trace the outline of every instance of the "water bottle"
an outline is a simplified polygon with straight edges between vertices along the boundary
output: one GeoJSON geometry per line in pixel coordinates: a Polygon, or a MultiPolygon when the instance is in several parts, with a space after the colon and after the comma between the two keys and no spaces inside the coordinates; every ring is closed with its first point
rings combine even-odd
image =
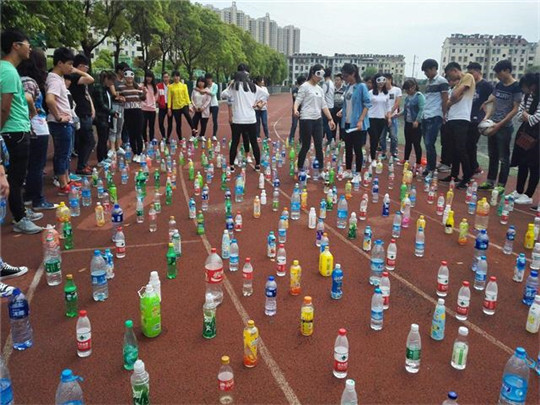
{"type": "Polygon", "coordinates": [[[224,405],[227,404],[232,404],[234,400],[232,394],[234,387],[234,376],[232,368],[230,364],[230,360],[229,356],[221,356],[221,366],[218,373],[219,400],[219,403],[224,405]]]}
{"type": "Polygon", "coordinates": [[[279,208],[279,190],[276,188],[274,188],[274,190],[272,194],[272,211],[277,212],[279,208]]]}
{"type": "Polygon", "coordinates": [[[309,212],[308,219],[308,228],[311,229],[316,229],[317,219],[316,211],[314,207],[311,207],[309,212]]]}
{"type": "Polygon", "coordinates": [[[79,193],[78,188],[74,187],[72,187],[69,193],[69,203],[70,213],[72,217],[80,216],[80,210],[79,193]]]}
{"type": "Polygon", "coordinates": [[[124,368],[127,370],[133,370],[134,364],[138,358],[138,344],[137,339],[133,330],[133,324],[132,320],[125,320],[125,328],[123,344],[123,358],[124,368]]]}
{"type": "Polygon", "coordinates": [[[375,245],[371,254],[370,262],[371,274],[369,280],[369,284],[378,286],[384,269],[385,254],[382,240],[379,239],[375,241],[375,245]]]}
{"type": "Polygon", "coordinates": [[[468,327],[460,326],[458,330],[458,335],[454,342],[451,360],[451,366],[455,369],[460,370],[464,370],[466,367],[467,358],[469,346],[468,344],[467,337],[469,332],[468,327]]]}
{"type": "Polygon", "coordinates": [[[344,195],[341,195],[338,203],[337,210],[337,228],[340,229],[345,229],[347,224],[348,212],[348,204],[346,199],[344,195]]]}
{"type": "Polygon", "coordinates": [[[536,242],[534,246],[533,250],[531,254],[531,260],[530,269],[533,270],[540,270],[540,242],[536,242]]]}
{"type": "Polygon", "coordinates": [[[530,306],[534,303],[534,299],[538,292],[539,283],[538,276],[538,271],[534,270],[531,270],[530,274],[527,279],[526,282],[522,301],[525,305],[530,306]]]}
{"type": "Polygon", "coordinates": [[[516,232],[515,228],[512,224],[508,229],[506,233],[505,243],[504,244],[503,249],[503,253],[507,255],[508,255],[512,254],[513,250],[513,246],[515,238],[516,232]]]}
{"type": "Polygon", "coordinates": [[[234,231],[239,232],[243,231],[242,230],[243,224],[243,220],[242,215],[240,211],[237,211],[237,212],[234,219],[234,231]]]}
{"type": "Polygon", "coordinates": [[[496,306],[498,294],[498,288],[497,281],[495,276],[491,276],[485,290],[485,295],[483,305],[483,313],[487,315],[494,315],[496,306]]]}
{"type": "Polygon", "coordinates": [[[134,405],[150,405],[149,388],[149,374],[145,369],[145,365],[142,360],[138,359],[135,363],[133,369],[134,371],[131,377],[132,396],[132,400],[134,405]]]}
{"type": "Polygon", "coordinates": [[[334,270],[332,271],[332,275],[331,298],[334,299],[341,299],[343,295],[342,284],[343,286],[343,272],[340,264],[336,264],[334,270]]]}
{"type": "Polygon", "coordinates": [[[278,248],[276,262],[276,274],[278,277],[282,277],[286,275],[286,251],[284,245],[285,244],[280,244],[278,248]]]}
{"type": "Polygon", "coordinates": [[[424,256],[425,246],[425,236],[424,231],[422,227],[419,227],[416,233],[415,244],[415,256],[418,257],[422,257],[424,256]]]}
{"type": "Polygon", "coordinates": [[[384,301],[380,287],[376,287],[373,294],[371,302],[371,320],[370,325],[371,329],[376,330],[381,330],[383,327],[383,323],[384,307],[383,309],[384,301]]]}
{"type": "Polygon", "coordinates": [[[486,198],[482,198],[478,203],[476,208],[475,225],[475,229],[480,230],[484,230],[488,228],[489,216],[490,206],[486,198]]]}
{"type": "Polygon", "coordinates": [[[460,289],[458,293],[457,305],[456,314],[456,319],[463,321],[467,319],[469,310],[470,304],[471,295],[469,285],[471,284],[467,281],[463,281],[460,289]]]}
{"type": "Polygon", "coordinates": [[[222,285],[224,276],[223,273],[223,262],[221,258],[217,253],[216,248],[212,248],[210,254],[207,258],[205,264],[206,293],[210,293],[213,297],[214,301],[218,306],[222,303],[223,299],[223,287],[222,285]]]}
{"type": "Polygon", "coordinates": [[[44,255],[44,266],[46,274],[46,280],[48,285],[53,286],[58,285],[62,282],[61,261],[61,253],[59,245],[55,239],[55,236],[49,233],[43,243],[44,255]]]}
{"type": "Polygon", "coordinates": [[[275,281],[274,276],[269,276],[265,288],[265,294],[266,298],[265,305],[265,314],[268,316],[274,316],[277,311],[277,303],[276,299],[277,293],[277,285],[275,281]]]}
{"type": "Polygon", "coordinates": [[[114,238],[115,242],[115,254],[117,258],[124,258],[126,255],[126,245],[125,236],[123,232],[123,227],[119,226],[116,233],[114,238]]]}
{"type": "Polygon", "coordinates": [[[316,243],[315,241],[316,246],[320,248],[321,246],[321,242],[325,229],[324,220],[319,218],[316,227],[316,243]]]}
{"type": "Polygon", "coordinates": [[[364,232],[364,236],[363,240],[362,249],[367,252],[371,251],[372,245],[372,231],[370,226],[369,225],[365,228],[364,232]]]}
{"type": "Polygon", "coordinates": [[[313,179],[314,181],[318,181],[320,177],[320,165],[318,160],[316,159],[314,159],[313,164],[313,179]]]}
{"type": "Polygon", "coordinates": [[[390,204],[390,198],[388,193],[386,193],[383,198],[382,211],[382,215],[383,217],[387,217],[389,216],[390,204]]]}
{"type": "Polygon", "coordinates": [[[12,341],[13,341],[13,348],[17,350],[24,350],[31,347],[33,343],[33,332],[29,318],[29,304],[25,296],[20,289],[15,288],[10,298],[8,309],[10,321],[12,341]]]}
{"type": "Polygon", "coordinates": [[[431,338],[437,341],[440,341],[444,339],[445,331],[445,323],[446,317],[445,302],[443,298],[439,298],[437,303],[435,309],[432,320],[431,331],[431,338]]]}
{"type": "Polygon", "coordinates": [[[86,176],[83,180],[82,191],[81,193],[82,197],[82,205],[86,207],[90,206],[92,202],[91,191],[91,187],[89,181],[87,177],[86,176]]]}
{"type": "Polygon", "coordinates": [[[0,405],[13,405],[13,394],[11,378],[7,367],[1,356],[0,359],[0,405]]]}
{"type": "Polygon", "coordinates": [[[529,367],[527,363],[527,358],[525,349],[521,347],[518,347],[508,361],[504,369],[503,373],[501,389],[498,403],[511,405],[520,404],[524,404],[526,401],[528,387],[529,373],[529,367]]]}
{"type": "Polygon", "coordinates": [[[436,292],[439,297],[446,297],[448,292],[449,278],[449,270],[447,266],[447,261],[441,261],[441,265],[439,268],[437,278],[437,290],[436,292]]]}
{"type": "Polygon", "coordinates": [[[84,405],[83,393],[79,381],[82,381],[82,378],[73,374],[72,370],[68,369],[64,369],[61,374],[61,380],[56,392],[55,403],[57,405],[84,405]]]}
{"type": "Polygon", "coordinates": [[[406,347],[406,351],[405,368],[407,372],[412,373],[417,373],[419,370],[421,358],[421,338],[419,332],[419,326],[413,323],[411,326],[410,331],[407,338],[406,347]]]}
{"type": "Polygon", "coordinates": [[[250,258],[248,257],[245,261],[242,271],[243,286],[242,289],[243,296],[251,296],[253,293],[253,269],[250,258]]]}
{"type": "Polygon", "coordinates": [[[203,329],[202,336],[207,339],[211,339],[215,337],[217,333],[216,314],[216,305],[211,294],[205,294],[205,302],[203,306],[203,329]]]}
{"type": "Polygon", "coordinates": [[[379,199],[379,184],[378,177],[375,177],[372,184],[372,203],[377,203],[379,199]]]}
{"type": "Polygon", "coordinates": [[[78,357],[87,357],[91,355],[92,351],[91,326],[86,310],[80,310],[79,315],[76,326],[77,352],[78,357]]]}
{"type": "Polygon", "coordinates": [[[270,231],[268,236],[267,239],[267,255],[272,261],[275,260],[276,254],[276,238],[273,231],[270,231]]]}
{"type": "Polygon", "coordinates": [[[358,405],[358,399],[357,394],[355,388],[355,381],[351,379],[347,379],[346,381],[345,388],[342,394],[341,399],[340,405],[358,405]]]}
{"type": "Polygon", "coordinates": [[[113,237],[112,241],[115,242],[114,238],[118,227],[121,227],[123,224],[123,211],[119,204],[115,203],[113,207],[113,209],[111,213],[112,229],[112,233],[113,237]]]}
{"type": "Polygon", "coordinates": [[[91,262],[91,277],[92,281],[93,297],[94,301],[105,301],[108,297],[108,285],[106,275],[107,275],[106,264],[99,250],[95,250],[94,255],[91,262]]]}
{"type": "Polygon", "coordinates": [[[386,261],[385,268],[390,271],[394,270],[396,265],[397,251],[397,247],[395,239],[391,239],[390,243],[388,246],[386,256],[386,261]]]}
{"type": "Polygon", "coordinates": [[[235,182],[235,202],[242,202],[243,200],[244,188],[244,184],[243,179],[241,175],[238,175],[235,182]]]}
{"type": "Polygon", "coordinates": [[[236,239],[232,239],[231,242],[229,250],[229,269],[231,272],[238,271],[239,267],[239,247],[236,239]]]}
{"type": "Polygon", "coordinates": [[[281,216],[279,221],[278,224],[278,242],[282,244],[286,242],[287,238],[287,230],[286,221],[284,216],[281,216]]]}
{"type": "Polygon", "coordinates": [[[488,267],[486,258],[485,256],[481,256],[478,261],[477,263],[477,267],[475,275],[474,283],[473,285],[476,290],[484,290],[486,284],[488,267]]]}
{"type": "Polygon", "coordinates": [[[206,211],[208,210],[209,202],[209,188],[207,184],[206,183],[203,187],[201,196],[202,200],[201,207],[202,211],[206,211]]]}
{"type": "Polygon", "coordinates": [[[333,373],[336,378],[342,379],[346,377],[348,369],[349,345],[348,340],[346,335],[347,333],[346,329],[342,328],[338,330],[338,335],[335,341],[334,350],[334,360],[333,373]]]}
{"type": "Polygon", "coordinates": [[[526,324],[526,331],[530,333],[538,333],[540,328],[540,295],[536,295],[534,301],[529,310],[527,319],[526,324]]]}
{"type": "Polygon", "coordinates": [[[513,281],[519,282],[523,282],[524,274],[526,266],[526,258],[524,253],[520,253],[516,260],[516,264],[514,270],[513,281]]]}
{"type": "Polygon", "coordinates": [[[291,199],[291,219],[294,220],[298,220],[300,217],[300,211],[301,207],[300,194],[298,187],[298,184],[295,184],[294,190],[291,199]]]}

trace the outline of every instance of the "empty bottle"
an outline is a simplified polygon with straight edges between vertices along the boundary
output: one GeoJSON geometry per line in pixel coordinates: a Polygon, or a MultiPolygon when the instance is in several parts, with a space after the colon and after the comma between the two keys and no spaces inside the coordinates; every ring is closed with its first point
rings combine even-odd
{"type": "Polygon", "coordinates": [[[336,378],[344,379],[347,375],[348,367],[349,349],[349,345],[348,340],[346,335],[347,333],[346,329],[342,328],[338,330],[338,335],[335,341],[334,350],[334,360],[333,373],[336,378]]]}
{"type": "Polygon", "coordinates": [[[486,284],[488,267],[486,258],[485,256],[481,256],[478,261],[475,276],[474,283],[473,285],[476,290],[484,290],[486,284]]]}
{"type": "Polygon", "coordinates": [[[335,267],[332,272],[332,276],[331,297],[333,299],[341,299],[343,295],[342,284],[343,286],[343,272],[340,264],[336,264],[335,267]]]}
{"type": "Polygon", "coordinates": [[[485,295],[483,303],[483,313],[487,315],[493,315],[495,312],[497,302],[498,294],[498,288],[497,281],[495,276],[491,276],[485,290],[485,295]]]}
{"type": "Polygon", "coordinates": [[[150,208],[148,213],[149,219],[149,231],[152,232],[156,232],[157,230],[157,213],[155,209],[155,204],[150,204],[150,208]]]}
{"type": "Polygon", "coordinates": [[[344,195],[341,195],[338,203],[337,210],[337,228],[340,229],[345,229],[347,224],[348,212],[348,206],[347,201],[344,195]]]}
{"type": "Polygon", "coordinates": [[[248,320],[247,324],[243,331],[243,339],[244,347],[243,362],[244,366],[248,368],[252,368],[256,366],[258,362],[258,354],[259,332],[253,320],[248,320]]]}
{"type": "Polygon", "coordinates": [[[265,288],[265,294],[266,298],[265,305],[265,314],[269,316],[274,316],[277,312],[277,298],[276,300],[277,292],[277,284],[275,280],[274,276],[269,276],[265,288]]]}
{"type": "Polygon", "coordinates": [[[232,239],[231,242],[229,250],[229,269],[231,272],[238,271],[239,267],[239,247],[236,239],[232,239]]]}
{"type": "Polygon", "coordinates": [[[508,361],[504,369],[500,394],[498,403],[511,405],[520,404],[524,404],[526,401],[528,387],[529,373],[529,366],[527,363],[527,357],[525,349],[518,347],[508,361]]]}
{"type": "Polygon", "coordinates": [[[205,296],[205,302],[203,306],[203,329],[202,336],[207,339],[211,339],[215,337],[217,333],[216,312],[216,305],[212,295],[208,293],[205,296]]]}
{"type": "Polygon", "coordinates": [[[385,267],[387,271],[388,270],[391,271],[395,269],[397,254],[397,247],[395,239],[391,239],[390,243],[388,246],[386,254],[386,263],[385,267]]]}
{"type": "Polygon", "coordinates": [[[134,405],[150,405],[150,398],[149,393],[150,389],[149,380],[149,375],[145,368],[144,362],[140,358],[135,362],[133,370],[134,371],[131,377],[132,399],[134,405]]]}
{"type": "Polygon", "coordinates": [[[250,258],[248,257],[245,261],[242,271],[243,286],[242,290],[243,296],[251,296],[253,293],[253,269],[250,258]]]}
{"type": "Polygon", "coordinates": [[[458,330],[458,335],[454,342],[451,360],[451,366],[458,370],[464,370],[466,367],[467,357],[469,348],[468,341],[467,337],[469,332],[468,328],[461,326],[458,330]]]}
{"type": "Polygon", "coordinates": [[[308,219],[308,228],[310,229],[314,229],[316,228],[317,220],[316,212],[314,207],[311,207],[309,212],[308,219]]]}
{"type": "Polygon", "coordinates": [[[439,298],[437,303],[435,309],[432,320],[431,331],[431,338],[435,340],[440,341],[444,339],[445,331],[445,323],[446,317],[445,302],[443,298],[439,298]]]}
{"type": "Polygon", "coordinates": [[[369,284],[378,286],[380,283],[380,279],[382,275],[384,268],[385,254],[382,240],[379,239],[375,241],[375,245],[372,252],[371,251],[370,266],[371,272],[369,280],[369,284]]]}
{"type": "Polygon", "coordinates": [[[389,302],[391,287],[388,271],[383,271],[379,287],[381,290],[382,295],[383,299],[383,309],[386,309],[385,310],[389,308],[389,302]]]}
{"type": "Polygon", "coordinates": [[[91,277],[92,281],[93,297],[94,301],[105,301],[108,297],[108,285],[106,276],[107,274],[107,266],[99,250],[95,250],[94,255],[91,262],[91,277]]]}
{"type": "Polygon", "coordinates": [[[440,297],[446,297],[448,292],[449,280],[449,270],[447,266],[447,261],[441,261],[441,266],[439,267],[437,279],[437,295],[440,297]]]}
{"type": "Polygon", "coordinates": [[[449,393],[448,391],[447,399],[441,404],[444,405],[458,405],[458,404],[457,400],[458,396],[455,392],[451,391],[449,393]]]}
{"type": "Polygon", "coordinates": [[[162,327],[161,324],[161,309],[159,296],[154,290],[152,284],[147,284],[145,288],[143,293],[139,292],[140,300],[141,328],[143,335],[150,338],[158,336],[161,332],[162,327]]]}
{"type": "Polygon", "coordinates": [[[410,331],[407,338],[406,347],[406,351],[405,368],[407,372],[412,373],[417,373],[419,370],[421,359],[421,338],[419,333],[419,329],[418,325],[413,323],[411,326],[410,331]]]}
{"type": "Polygon", "coordinates": [[[535,270],[531,270],[530,274],[527,279],[524,290],[522,302],[526,305],[529,306],[533,305],[534,299],[538,292],[539,283],[538,276],[538,271],[535,270]]]}
{"type": "Polygon", "coordinates": [[[345,388],[342,394],[340,405],[358,405],[358,399],[357,394],[355,388],[355,381],[351,379],[347,379],[346,381],[345,388]]]}
{"type": "Polygon", "coordinates": [[[224,405],[233,404],[233,397],[232,392],[234,388],[234,376],[232,368],[230,364],[230,360],[229,356],[221,356],[221,366],[218,373],[219,402],[220,404],[224,405]]]}
{"type": "Polygon", "coordinates": [[[540,328],[540,295],[536,295],[534,301],[529,310],[526,323],[526,331],[530,333],[538,333],[540,328]]]}
{"type": "Polygon", "coordinates": [[[299,295],[301,291],[301,267],[298,260],[293,260],[293,263],[289,271],[290,271],[290,282],[289,291],[291,295],[299,295]]]}
{"type": "Polygon", "coordinates": [[[138,352],[139,352],[137,339],[133,330],[133,324],[132,320],[125,320],[125,328],[123,344],[123,358],[124,368],[127,370],[133,370],[134,365],[138,358],[138,352]]]}
{"type": "Polygon", "coordinates": [[[506,233],[505,243],[504,244],[503,249],[503,253],[507,255],[508,255],[512,254],[513,250],[513,246],[515,238],[516,232],[515,228],[512,224],[508,229],[506,233]]]}
{"type": "Polygon", "coordinates": [[[373,294],[371,302],[371,321],[370,325],[373,330],[381,330],[383,327],[383,322],[384,310],[383,306],[384,301],[380,287],[376,287],[373,294]]]}
{"type": "Polygon", "coordinates": [[[74,405],[84,405],[83,393],[79,381],[82,381],[82,378],[73,374],[72,370],[68,369],[64,369],[61,374],[61,379],[60,383],[57,388],[55,399],[55,405],[63,405],[67,404],[74,405]]]}
{"type": "Polygon", "coordinates": [[[79,315],[76,326],[77,352],[78,357],[87,357],[91,355],[92,351],[91,326],[86,310],[80,310],[79,315]]]}
{"type": "Polygon", "coordinates": [[[425,246],[425,237],[424,232],[422,227],[418,228],[418,229],[416,233],[415,244],[415,256],[418,257],[422,257],[424,256],[425,246]]]}
{"type": "Polygon", "coordinates": [[[463,321],[467,319],[469,311],[471,295],[469,285],[471,284],[467,281],[463,281],[460,289],[458,293],[457,305],[456,314],[456,319],[463,321]]]}
{"type": "Polygon", "coordinates": [[[11,335],[14,349],[19,350],[24,350],[31,347],[33,343],[33,332],[29,318],[29,304],[25,296],[20,289],[15,288],[10,298],[8,309],[10,321],[11,335]]]}
{"type": "Polygon", "coordinates": [[[301,309],[300,324],[300,331],[303,336],[310,336],[313,334],[314,326],[314,308],[312,302],[312,297],[306,296],[303,301],[301,309]]]}
{"type": "Polygon", "coordinates": [[[514,268],[514,274],[512,279],[517,282],[521,282],[523,281],[526,265],[526,258],[524,253],[520,253],[516,260],[516,264],[514,268]]]}

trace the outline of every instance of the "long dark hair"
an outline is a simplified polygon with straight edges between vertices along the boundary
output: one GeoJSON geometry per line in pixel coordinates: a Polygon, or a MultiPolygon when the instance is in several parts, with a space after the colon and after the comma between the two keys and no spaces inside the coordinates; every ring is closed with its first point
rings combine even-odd
{"type": "Polygon", "coordinates": [[[45,84],[47,76],[47,67],[46,56],[43,50],[39,48],[35,48],[31,51],[29,60],[24,60],[18,65],[17,70],[20,76],[27,76],[35,80],[43,96],[45,96],[45,84]]]}
{"type": "Polygon", "coordinates": [[[157,89],[155,80],[155,76],[153,72],[154,71],[148,70],[145,73],[144,82],[144,86],[148,88],[148,86],[146,80],[147,77],[151,77],[152,79],[150,84],[153,88],[154,92],[155,95],[157,93],[157,89]]]}
{"type": "Polygon", "coordinates": [[[360,78],[358,67],[354,64],[349,63],[345,63],[340,71],[344,74],[351,75],[353,75],[356,81],[356,83],[360,83],[361,81],[361,76],[360,78]]]}
{"type": "Polygon", "coordinates": [[[532,95],[535,99],[539,98],[540,90],[540,73],[527,73],[520,79],[519,83],[520,87],[526,86],[529,90],[530,90],[532,86],[535,86],[534,91],[532,95]]]}
{"type": "MultiPolygon", "coordinates": [[[[384,75],[383,74],[379,72],[380,73],[375,74],[372,79],[373,93],[374,95],[378,95],[379,93],[378,87],[377,80],[379,77],[384,77],[384,75]]],[[[382,90],[384,94],[388,94],[388,91],[385,84],[382,89],[382,90]]]]}
{"type": "Polygon", "coordinates": [[[257,92],[256,91],[256,86],[249,78],[249,74],[245,71],[240,71],[236,72],[233,79],[234,79],[233,86],[236,91],[240,91],[239,90],[241,84],[245,92],[251,91],[253,93],[257,92]]]}
{"type": "Polygon", "coordinates": [[[324,66],[323,66],[320,64],[315,64],[310,68],[307,80],[309,81],[315,73],[316,72],[320,70],[324,70],[324,66]]]}

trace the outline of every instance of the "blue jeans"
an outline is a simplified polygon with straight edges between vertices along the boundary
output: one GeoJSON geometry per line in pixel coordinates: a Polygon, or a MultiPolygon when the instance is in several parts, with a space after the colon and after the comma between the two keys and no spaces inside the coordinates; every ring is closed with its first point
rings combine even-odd
{"type": "Polygon", "coordinates": [[[398,117],[393,117],[391,121],[392,123],[391,127],[385,126],[380,140],[380,145],[383,153],[386,153],[387,148],[386,143],[387,133],[390,132],[390,153],[393,155],[397,155],[398,151],[397,149],[398,145],[398,117]]]}
{"type": "Polygon", "coordinates": [[[505,186],[507,181],[510,167],[510,144],[514,126],[502,127],[497,133],[488,137],[488,143],[489,165],[487,179],[488,182],[495,184],[498,174],[498,185],[505,186]],[[499,169],[499,161],[500,163],[500,172],[499,169]]]}
{"type": "Polygon", "coordinates": [[[266,138],[270,137],[269,136],[268,123],[268,119],[267,110],[255,110],[256,114],[256,137],[259,138],[260,136],[260,127],[262,121],[263,130],[266,138]]]}
{"type": "Polygon", "coordinates": [[[63,123],[49,122],[49,129],[53,139],[54,151],[53,163],[54,173],[56,176],[67,174],[70,163],[70,155],[72,144],[72,140],[73,126],[68,123],[63,123]]]}
{"type": "Polygon", "coordinates": [[[442,116],[430,117],[432,118],[423,119],[422,125],[422,129],[424,140],[424,144],[426,149],[427,163],[427,170],[431,171],[435,170],[436,166],[436,161],[437,157],[435,145],[442,123],[442,116]]]}
{"type": "Polygon", "coordinates": [[[289,136],[289,144],[291,144],[293,142],[294,138],[298,123],[299,118],[293,115],[292,114],[292,119],[291,126],[289,136]]]}
{"type": "Polygon", "coordinates": [[[34,206],[39,205],[46,200],[43,195],[43,170],[46,164],[49,136],[39,136],[30,139],[29,156],[28,166],[26,178],[25,195],[24,201],[31,200],[34,206]]]}

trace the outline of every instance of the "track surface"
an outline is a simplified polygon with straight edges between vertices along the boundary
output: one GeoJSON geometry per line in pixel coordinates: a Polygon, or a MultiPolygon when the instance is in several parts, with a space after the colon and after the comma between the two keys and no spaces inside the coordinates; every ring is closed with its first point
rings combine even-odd
{"type": "MultiPolygon", "coordinates": [[[[225,298],[217,313],[218,335],[213,341],[202,338],[202,305],[204,301],[204,263],[210,246],[220,247],[224,225],[223,194],[220,190],[219,169],[210,188],[210,208],[206,215],[206,236],[197,237],[195,223],[187,217],[187,201],[193,192],[193,184],[188,181],[187,166],[181,170],[171,206],[163,205],[157,233],[149,233],[147,218],[144,224],[135,223],[135,194],[132,169],[130,183],[123,187],[115,175],[121,204],[124,210],[127,257],[115,260],[115,277],[109,284],[109,299],[102,303],[92,301],[89,269],[93,248],[112,247],[110,226],[96,228],[92,208],[83,208],[81,216],[73,219],[75,250],[63,252],[63,274],[72,273],[79,290],[79,308],[87,309],[92,325],[93,353],[86,360],[76,357],[75,320],[64,317],[63,287],[47,287],[41,264],[40,236],[23,236],[13,233],[8,225],[2,228],[2,256],[8,263],[29,265],[30,273],[12,282],[23,289],[31,300],[31,318],[34,331],[34,347],[23,352],[11,351],[6,304],[1,303],[1,340],[4,356],[8,358],[16,403],[53,403],[61,369],[70,368],[86,379],[82,384],[86,403],[130,403],[130,373],[122,368],[122,344],[125,319],[134,319],[140,354],[151,376],[151,403],[216,403],[218,396],[216,376],[222,354],[231,356],[235,377],[234,395],[236,403],[338,403],[345,383],[332,376],[333,344],[339,327],[347,327],[350,346],[349,377],[356,380],[360,403],[441,403],[450,389],[458,392],[460,403],[496,403],[504,365],[515,347],[523,346],[532,358],[539,352],[538,335],[528,334],[524,329],[528,308],[520,302],[524,285],[511,281],[516,254],[505,256],[501,251],[507,226],[500,225],[493,208],[489,228],[488,275],[498,276],[499,300],[496,315],[489,317],[482,313],[483,292],[473,290],[469,320],[463,323],[454,318],[458,290],[462,280],[474,281],[470,267],[473,251],[472,234],[466,247],[457,245],[457,233],[445,235],[434,205],[428,205],[420,181],[417,206],[411,211],[413,225],[420,214],[426,215],[426,255],[421,259],[414,256],[414,226],[403,230],[398,242],[397,268],[391,274],[390,308],[385,313],[383,331],[370,330],[370,305],[373,288],[369,284],[369,257],[360,249],[364,226],[371,225],[375,238],[389,243],[392,217],[381,217],[382,197],[378,204],[369,204],[367,222],[359,221],[357,241],[346,240],[346,231],[336,229],[336,209],[328,213],[326,226],[334,259],[344,270],[344,298],[338,301],[330,299],[330,280],[318,275],[318,251],[315,245],[315,232],[307,228],[307,212],[303,212],[299,221],[291,221],[287,237],[287,264],[298,258],[302,267],[302,295],[295,297],[288,295],[289,276],[278,279],[278,311],[275,317],[264,316],[264,285],[267,277],[275,273],[275,263],[266,258],[266,237],[270,229],[277,231],[279,213],[271,212],[271,205],[263,206],[261,218],[252,219],[252,200],[258,193],[258,174],[248,167],[245,202],[232,207],[243,212],[243,232],[235,234],[240,245],[240,265],[250,256],[254,267],[254,296],[242,297],[242,274],[226,271],[225,298]],[[162,285],[162,335],[152,340],[141,336],[138,290],[147,283],[150,270],[159,270],[162,285]],[[428,336],[436,298],[436,274],[441,260],[449,261],[450,287],[447,299],[446,339],[437,343],[428,336]],[[175,215],[183,240],[183,255],[179,261],[179,276],[174,280],[166,279],[167,222],[170,215],[175,215]],[[252,370],[242,367],[242,331],[246,319],[254,319],[263,341],[259,365],[252,370]],[[406,338],[411,323],[419,323],[422,340],[422,361],[419,374],[409,375],[404,368],[406,338]],[[449,365],[453,342],[462,323],[470,328],[468,365],[465,371],[456,371],[449,365]],[[309,338],[299,334],[300,306],[304,295],[312,295],[315,308],[315,333],[309,338]]],[[[271,96],[269,107],[269,123],[272,140],[287,138],[290,124],[290,95],[271,96]]],[[[522,252],[525,227],[535,217],[525,208],[512,212],[509,223],[517,226],[514,252],[522,252]]],[[[279,172],[281,183],[280,210],[289,203],[295,181],[288,175],[288,162],[279,172]]],[[[473,225],[474,217],[467,214],[463,191],[457,191],[453,206],[457,226],[463,216],[473,225]]],[[[308,183],[308,206],[318,206],[322,196],[322,183],[308,183]]],[[[538,396],[538,378],[531,372],[528,400],[532,404],[538,396]]],[[[219,137],[230,136],[226,112],[221,108],[219,137]]],[[[362,190],[349,199],[349,212],[358,211],[362,190]]],[[[398,209],[399,186],[390,191],[392,213],[398,209]]],[[[380,177],[382,195],[386,192],[387,167],[380,177]]],[[[54,223],[54,212],[46,212],[42,224],[54,223]]],[[[47,186],[50,201],[59,201],[51,187],[47,186]]],[[[401,169],[397,167],[396,186],[401,178],[401,169]]],[[[266,191],[271,201],[271,185],[266,183],[266,191]]],[[[337,184],[341,195],[344,191],[344,181],[337,184]]],[[[151,191],[145,202],[147,209],[152,197],[151,191]]],[[[447,185],[440,185],[439,190],[446,192],[447,185]]]]}

